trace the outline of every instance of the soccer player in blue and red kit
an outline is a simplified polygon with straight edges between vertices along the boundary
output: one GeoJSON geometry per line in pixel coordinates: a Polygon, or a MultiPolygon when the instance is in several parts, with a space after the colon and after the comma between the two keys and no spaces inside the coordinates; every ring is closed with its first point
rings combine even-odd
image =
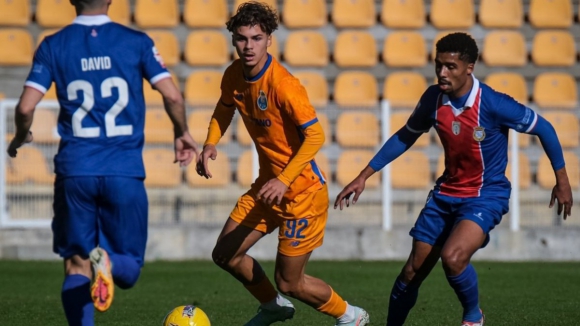
{"type": "Polygon", "coordinates": [[[422,134],[434,127],[443,145],[445,158],[445,171],[438,179],[410,234],[413,239],[413,246],[409,257],[391,291],[387,322],[388,326],[403,325],[409,312],[417,301],[419,287],[440,258],[448,281],[463,306],[462,326],[484,326],[485,318],[479,306],[478,282],[476,271],[470,263],[472,255],[489,242],[489,233],[508,211],[511,186],[505,175],[508,153],[508,133],[509,129],[538,136],[553,168],[556,178],[549,206],[558,201],[558,214],[563,213],[564,219],[571,214],[572,197],[561,146],[552,125],[531,109],[517,102],[507,95],[497,92],[479,81],[472,75],[478,54],[478,48],[473,38],[464,33],[453,33],[442,38],[436,45],[435,65],[438,83],[427,89],[407,123],[388,140],[368,165],[336,198],[335,207],[349,206],[350,195],[355,194],[351,203],[355,204],[364,189],[366,179],[405,152],[422,134]]]}
{"type": "Polygon", "coordinates": [[[65,261],[65,278],[62,289],[62,302],[69,325],[93,325],[94,307],[101,312],[107,310],[112,302],[115,284],[121,288],[131,288],[139,277],[144,258],[147,235],[148,202],[144,184],[145,173],[142,156],[144,141],[145,106],[143,92],[143,78],[147,79],[163,96],[165,108],[174,126],[175,161],[184,167],[197,157],[198,148],[188,132],[182,95],[174,83],[151,39],[145,34],[112,22],[106,14],[112,0],[71,0],[78,15],[72,24],[43,40],[35,54],[33,64],[15,112],[16,134],[8,149],[9,156],[16,157],[18,147],[33,140],[30,131],[35,107],[54,81],[60,108],[58,119],[58,132],[61,137],[58,152],[54,159],[56,177],[54,189],[53,248],[65,261]]]}

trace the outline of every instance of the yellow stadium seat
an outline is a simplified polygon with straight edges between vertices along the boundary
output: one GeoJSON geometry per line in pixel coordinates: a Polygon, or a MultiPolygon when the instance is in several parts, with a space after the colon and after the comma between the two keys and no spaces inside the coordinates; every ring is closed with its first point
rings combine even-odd
{"type": "MultiPolygon", "coordinates": [[[[178,163],[173,163],[175,159],[174,151],[169,149],[153,148],[143,150],[143,160],[145,167],[146,176],[145,183],[146,187],[154,187],[167,188],[176,187],[181,183],[182,173],[178,163]]],[[[189,165],[190,166],[195,166],[195,162],[189,165]]]]}
{"type": "Polygon", "coordinates": [[[239,116],[237,117],[236,128],[236,136],[237,142],[241,145],[246,146],[250,146],[253,142],[253,141],[244,123],[242,118],[239,116]]]}
{"type": "Polygon", "coordinates": [[[179,44],[178,40],[176,36],[173,32],[161,30],[150,30],[146,32],[150,38],[154,41],[155,46],[162,58],[166,66],[170,67],[174,66],[180,62],[180,51],[179,44]]]}
{"type": "Polygon", "coordinates": [[[404,1],[398,0],[382,0],[381,20],[384,26],[390,28],[398,28],[411,29],[420,28],[425,25],[425,8],[423,0],[408,0],[404,1]]]}
{"type": "MultiPolygon", "coordinates": [[[[534,136],[527,134],[522,133],[518,133],[518,147],[521,148],[528,148],[531,142],[531,138],[536,136],[534,136]]],[[[508,146],[511,145],[512,136],[508,140],[508,146]]]]}
{"type": "Polygon", "coordinates": [[[336,123],[336,138],[339,145],[343,147],[374,147],[378,145],[380,140],[380,129],[379,122],[375,114],[368,112],[359,112],[345,112],[340,114],[336,123]]]}
{"type": "Polygon", "coordinates": [[[427,82],[423,74],[416,72],[394,72],[389,74],[385,80],[383,94],[384,99],[389,101],[390,108],[414,108],[427,88],[427,82]]]}
{"type": "Polygon", "coordinates": [[[340,28],[353,28],[363,27],[367,28],[376,24],[376,15],[375,4],[373,0],[333,0],[331,16],[332,16],[332,21],[335,27],[340,28]]]}
{"type": "Polygon", "coordinates": [[[527,62],[527,52],[525,40],[523,34],[517,31],[493,31],[487,33],[485,37],[482,56],[486,65],[491,66],[518,67],[524,66],[527,62]]]}
{"type": "Polygon", "coordinates": [[[567,148],[571,148],[579,146],[580,129],[579,122],[576,113],[557,111],[550,111],[542,114],[543,117],[552,124],[557,134],[562,147],[567,148]]]}
{"type": "Polygon", "coordinates": [[[324,153],[319,151],[316,155],[315,160],[317,166],[318,166],[319,170],[321,170],[326,181],[329,183],[331,182],[332,174],[328,158],[324,153]]]}
{"type": "Polygon", "coordinates": [[[497,73],[492,73],[487,76],[484,82],[492,88],[497,91],[509,95],[519,102],[523,104],[527,104],[528,100],[528,94],[526,82],[522,75],[514,72],[499,72],[497,73]]]}
{"type": "Polygon", "coordinates": [[[427,63],[427,52],[424,38],[420,32],[414,32],[398,31],[396,32],[389,33],[385,39],[382,55],[383,60],[387,66],[394,67],[424,67],[427,63]]]}
{"type": "Polygon", "coordinates": [[[391,163],[391,184],[394,189],[423,189],[429,187],[431,184],[431,173],[428,156],[422,151],[409,150],[403,154],[391,163]]]}
{"type": "Polygon", "coordinates": [[[253,172],[253,160],[252,156],[253,156],[252,150],[245,150],[238,158],[236,170],[236,177],[238,185],[245,188],[249,187],[254,181],[253,172]]]}
{"type": "Polygon", "coordinates": [[[431,5],[430,20],[433,26],[439,29],[469,28],[475,23],[475,10],[473,0],[462,0],[458,1],[454,0],[432,0],[431,5]]]}
{"type": "MultiPolygon", "coordinates": [[[[551,190],[556,185],[556,181],[554,171],[548,158],[545,154],[540,157],[538,162],[537,179],[538,185],[542,188],[551,190]]],[[[566,172],[567,172],[571,188],[578,190],[580,181],[580,168],[579,170],[580,163],[576,154],[572,151],[564,151],[564,158],[566,165],[566,172]]]]}
{"type": "MultiPolygon", "coordinates": [[[[149,81],[143,80],[143,90],[145,102],[147,106],[162,106],[163,104],[163,99],[161,93],[154,89],[152,85],[149,84],[149,81]]],[[[176,76],[171,72],[172,77],[174,84],[178,87],[179,87],[179,83],[176,76]]]]}
{"type": "Polygon", "coordinates": [[[225,23],[228,16],[228,12],[227,1],[223,0],[188,0],[185,2],[183,16],[185,24],[189,27],[197,28],[202,27],[221,28],[225,27],[225,23]]]}
{"type": "Polygon", "coordinates": [[[36,46],[38,47],[40,44],[46,37],[51,35],[59,31],[59,29],[44,29],[38,34],[37,39],[36,46]]]}
{"type": "MultiPolygon", "coordinates": [[[[271,55],[278,60],[280,59],[280,52],[278,43],[277,39],[273,33],[271,36],[272,41],[270,46],[268,47],[267,52],[271,55]]],[[[234,60],[239,58],[239,57],[236,50],[234,48],[233,54],[234,60]]]]}
{"type": "Polygon", "coordinates": [[[371,33],[363,31],[346,31],[338,34],[335,42],[334,53],[334,60],[338,67],[372,67],[376,65],[378,60],[378,55],[375,39],[371,33]]]}
{"type": "MultiPolygon", "coordinates": [[[[519,162],[518,167],[519,181],[519,185],[520,189],[528,189],[531,185],[531,170],[529,160],[527,155],[522,152],[518,152],[519,162]]],[[[508,163],[506,169],[505,173],[507,178],[511,181],[511,155],[509,155],[508,163]]],[[[514,187],[514,185],[511,186],[514,187]]]]}
{"type": "Polygon", "coordinates": [[[576,49],[573,36],[570,32],[561,30],[563,31],[537,31],[534,37],[532,48],[532,58],[534,63],[539,66],[573,66],[576,61],[576,49]]]}
{"type": "Polygon", "coordinates": [[[6,0],[4,1],[0,1],[0,26],[27,26],[30,22],[30,5],[29,0],[6,0]]]}
{"type": "Polygon", "coordinates": [[[4,93],[0,93],[0,99],[4,99],[5,97],[4,93]]]}
{"type": "Polygon", "coordinates": [[[283,5],[283,22],[286,28],[318,28],[326,25],[327,19],[326,1],[322,0],[284,0],[283,5]]]}
{"type": "MultiPolygon", "coordinates": [[[[365,168],[373,157],[375,153],[371,150],[343,150],[340,154],[337,160],[336,173],[336,179],[339,186],[343,187],[347,185],[358,176],[360,172],[365,168]]],[[[377,188],[380,184],[380,172],[379,172],[369,178],[366,183],[366,188],[370,189],[377,188]]]]}
{"type": "Polygon", "coordinates": [[[135,12],[134,16],[136,24],[141,28],[167,28],[176,27],[179,22],[179,10],[177,0],[136,0],[135,7],[135,12]]]}
{"type": "Polygon", "coordinates": [[[481,0],[479,10],[479,21],[482,26],[488,28],[518,28],[522,26],[524,14],[523,13],[523,5],[522,0],[481,0]]]}
{"type": "Polygon", "coordinates": [[[36,7],[36,21],[42,28],[49,28],[62,27],[72,23],[76,16],[75,7],[67,0],[38,0],[36,7]]]}
{"type": "MultiPolygon", "coordinates": [[[[250,0],[234,0],[233,4],[232,17],[236,13],[239,6],[244,3],[247,2],[252,1],[250,0]]],[[[266,4],[272,8],[272,9],[277,10],[277,1],[275,0],[262,0],[264,1],[259,1],[266,4]]]]}
{"type": "Polygon", "coordinates": [[[191,164],[187,166],[186,175],[187,182],[190,187],[200,188],[203,189],[212,187],[225,187],[231,183],[231,172],[229,159],[227,153],[219,149],[217,152],[216,160],[210,160],[207,167],[212,175],[212,178],[207,179],[197,174],[195,164],[191,164]]]}
{"type": "Polygon", "coordinates": [[[376,78],[371,73],[359,71],[343,71],[336,77],[334,87],[334,99],[337,105],[342,107],[359,108],[378,107],[378,87],[376,78]]]}
{"type": "Polygon", "coordinates": [[[192,73],[187,79],[185,85],[185,97],[188,103],[193,106],[198,106],[215,107],[221,96],[221,90],[220,86],[223,73],[218,71],[206,70],[200,70],[192,73]]]}
{"type": "Polygon", "coordinates": [[[571,28],[573,21],[573,12],[571,0],[531,0],[529,7],[529,20],[532,26],[536,28],[571,28]]]}
{"type": "Polygon", "coordinates": [[[9,160],[6,167],[6,177],[8,184],[17,184],[29,182],[37,184],[51,185],[54,181],[54,173],[50,171],[45,157],[39,148],[32,145],[26,145],[18,149],[18,153],[16,157],[9,160]]]}
{"type": "Polygon", "coordinates": [[[129,0],[113,0],[109,6],[108,15],[111,19],[113,21],[120,24],[125,25],[130,25],[131,21],[131,10],[129,0]]]}
{"type": "Polygon", "coordinates": [[[54,82],[53,82],[50,87],[45,94],[43,98],[45,100],[56,100],[57,98],[56,91],[56,87],[54,82]]]}
{"type": "Polygon", "coordinates": [[[28,31],[23,29],[0,29],[0,65],[11,66],[27,66],[31,64],[34,50],[32,38],[28,31]]]}
{"type": "Polygon", "coordinates": [[[34,138],[34,143],[49,144],[53,144],[57,142],[60,137],[57,130],[57,111],[40,107],[35,110],[33,122],[31,128],[34,138]]]}
{"type": "Polygon", "coordinates": [[[325,113],[319,112],[317,112],[317,117],[320,124],[321,125],[325,135],[325,141],[324,145],[326,146],[332,143],[332,132],[328,117],[325,113]]]}
{"type": "MultiPolygon", "coordinates": [[[[206,141],[209,126],[214,110],[212,109],[195,109],[190,115],[189,113],[188,124],[190,133],[193,139],[200,144],[202,144],[206,141]]],[[[231,132],[227,133],[222,136],[218,144],[228,144],[230,139],[231,132]]],[[[231,125],[228,129],[231,129],[231,125]]]]}
{"type": "Polygon", "coordinates": [[[203,31],[195,31],[190,33],[186,41],[185,60],[189,65],[196,66],[222,66],[226,64],[230,61],[229,54],[229,47],[224,34],[216,30],[207,30],[203,31]]]}
{"type": "Polygon", "coordinates": [[[533,96],[535,104],[542,108],[573,109],[577,107],[578,103],[577,84],[573,76],[567,73],[555,72],[546,72],[538,75],[535,79],[534,83],[533,96]]]}
{"type": "Polygon", "coordinates": [[[146,109],[144,133],[145,135],[145,142],[148,144],[171,144],[174,140],[173,125],[170,119],[164,109],[159,108],[157,109],[146,109]]]}
{"type": "Polygon", "coordinates": [[[328,65],[329,57],[328,45],[325,37],[322,33],[313,31],[298,31],[296,32],[291,32],[287,38],[284,51],[284,58],[287,63],[292,66],[301,66],[324,67],[328,65]]]}
{"type": "MultiPolygon", "coordinates": [[[[412,112],[407,110],[403,111],[392,112],[390,118],[390,137],[400,129],[405,126],[412,112]]],[[[413,145],[414,148],[423,148],[429,146],[430,142],[430,138],[429,133],[423,133],[419,138],[413,145]]]]}
{"type": "Polygon", "coordinates": [[[313,106],[317,108],[323,108],[327,106],[329,96],[328,91],[328,87],[326,77],[320,73],[312,71],[299,71],[292,74],[299,79],[301,83],[305,88],[307,92],[310,101],[313,106]]]}

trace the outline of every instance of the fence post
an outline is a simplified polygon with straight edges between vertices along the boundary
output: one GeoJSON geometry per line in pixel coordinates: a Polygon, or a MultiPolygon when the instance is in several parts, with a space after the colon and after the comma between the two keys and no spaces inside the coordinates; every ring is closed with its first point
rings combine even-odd
{"type": "MultiPolygon", "coordinates": [[[[392,191],[391,182],[390,165],[387,165],[382,171],[382,229],[388,231],[392,229],[392,191]]],[[[382,100],[380,107],[381,135],[381,146],[386,142],[390,134],[390,106],[387,100],[382,100]]]]}

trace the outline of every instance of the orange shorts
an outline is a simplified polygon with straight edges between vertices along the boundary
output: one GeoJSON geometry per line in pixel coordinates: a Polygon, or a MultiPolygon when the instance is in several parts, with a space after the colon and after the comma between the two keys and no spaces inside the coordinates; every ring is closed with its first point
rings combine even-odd
{"type": "Polygon", "coordinates": [[[240,197],[229,218],[240,224],[264,233],[270,233],[279,227],[278,235],[279,241],[278,252],[287,256],[300,256],[308,253],[322,245],[328,213],[329,198],[327,184],[312,192],[301,193],[291,200],[284,198],[280,205],[273,205],[269,206],[256,198],[257,190],[252,189],[240,197]]]}

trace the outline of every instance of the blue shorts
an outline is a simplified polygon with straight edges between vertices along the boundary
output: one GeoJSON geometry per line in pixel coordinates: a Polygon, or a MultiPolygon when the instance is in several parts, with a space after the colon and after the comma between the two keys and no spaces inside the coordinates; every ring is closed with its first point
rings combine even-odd
{"type": "Polygon", "coordinates": [[[436,192],[430,191],[427,201],[416,222],[410,233],[413,238],[419,241],[435,246],[443,246],[455,225],[462,220],[469,220],[478,224],[487,236],[482,248],[486,246],[489,241],[489,232],[497,225],[501,222],[502,216],[508,212],[509,208],[509,198],[491,197],[480,197],[464,198],[452,197],[435,193],[436,192]]]}
{"type": "Polygon", "coordinates": [[[133,257],[142,267],[144,258],[147,236],[148,210],[148,201],[143,179],[128,177],[119,177],[115,176],[99,177],[89,176],[85,177],[56,177],[53,207],[55,215],[52,222],[53,238],[53,251],[65,259],[75,255],[87,258],[91,250],[98,245],[112,254],[117,254],[133,257]]]}

